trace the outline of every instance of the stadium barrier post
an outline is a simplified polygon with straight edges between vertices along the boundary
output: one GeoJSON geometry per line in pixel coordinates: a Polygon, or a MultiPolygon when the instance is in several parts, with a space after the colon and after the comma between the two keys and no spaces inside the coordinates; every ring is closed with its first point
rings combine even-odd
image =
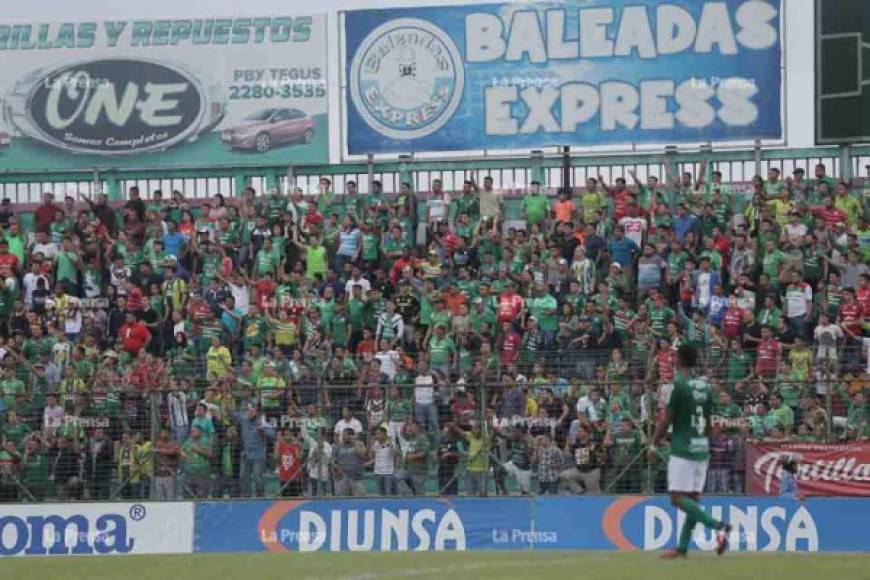
{"type": "Polygon", "coordinates": [[[543,166],[543,159],[544,155],[542,150],[531,150],[531,181],[539,181],[543,187],[545,183],[545,172],[543,166]]]}
{"type": "Polygon", "coordinates": [[[851,146],[848,144],[844,144],[839,149],[839,155],[840,169],[839,174],[842,182],[851,183],[853,175],[851,159],[851,146]]]}

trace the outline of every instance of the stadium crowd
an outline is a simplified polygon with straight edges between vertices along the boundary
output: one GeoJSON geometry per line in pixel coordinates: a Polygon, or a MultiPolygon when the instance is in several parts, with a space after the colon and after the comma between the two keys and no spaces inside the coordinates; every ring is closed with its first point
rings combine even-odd
{"type": "Polygon", "coordinates": [[[133,186],[123,206],[113,206],[104,194],[57,202],[47,193],[30,221],[8,202],[0,206],[0,500],[215,497],[281,495],[480,494],[492,483],[496,493],[585,493],[664,490],[664,461],[648,463],[642,451],[674,375],[674,353],[680,343],[703,350],[703,370],[718,396],[711,444],[710,491],[742,492],[745,448],[750,439],[853,440],[868,439],[868,346],[870,334],[870,187],[839,182],[818,164],[808,178],[800,168],[785,180],[775,168],[746,187],[723,183],[721,174],[702,164],[696,175],[686,173],[669,180],[589,179],[583,188],[548,193],[535,181],[520,199],[505,199],[488,177],[450,194],[434,179],[430,192],[415,194],[408,183],[389,196],[376,180],[365,195],[350,181],[340,196],[325,177],[317,194],[244,191],[244,196],[191,201],[178,191],[144,200],[133,186]]]}

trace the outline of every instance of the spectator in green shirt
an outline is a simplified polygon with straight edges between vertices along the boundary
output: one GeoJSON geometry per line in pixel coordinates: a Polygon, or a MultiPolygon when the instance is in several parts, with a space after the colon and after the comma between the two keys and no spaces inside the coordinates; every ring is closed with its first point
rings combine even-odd
{"type": "Polygon", "coordinates": [[[522,217],[528,226],[537,225],[542,227],[549,213],[549,202],[547,198],[541,194],[541,184],[537,181],[532,181],[531,185],[530,194],[523,198],[521,211],[522,217]]]}
{"type": "Polygon", "coordinates": [[[446,335],[446,327],[442,324],[436,324],[434,331],[434,335],[430,338],[428,347],[429,357],[429,363],[432,371],[442,373],[445,377],[449,376],[451,369],[456,365],[456,349],[454,341],[446,335]]]}
{"type": "Polygon", "coordinates": [[[778,393],[774,393],[770,398],[770,408],[764,420],[766,428],[771,429],[776,426],[781,427],[784,431],[786,437],[790,436],[794,428],[794,412],[790,407],[784,404],[782,396],[778,393]]]}
{"type": "Polygon", "coordinates": [[[187,497],[194,498],[205,498],[209,496],[211,485],[212,460],[214,456],[213,446],[211,442],[202,438],[202,429],[197,425],[193,425],[188,438],[182,446],[181,453],[185,478],[184,484],[187,497]]]}

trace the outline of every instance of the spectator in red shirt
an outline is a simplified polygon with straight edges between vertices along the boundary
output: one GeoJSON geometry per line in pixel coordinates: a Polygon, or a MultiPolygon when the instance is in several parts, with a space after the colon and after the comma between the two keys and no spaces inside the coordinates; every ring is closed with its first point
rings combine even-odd
{"type": "Polygon", "coordinates": [[[275,292],[277,285],[273,279],[272,272],[266,272],[262,278],[256,280],[253,285],[255,292],[255,304],[262,310],[267,310],[270,304],[274,304],[275,292]]]}
{"type": "Polygon", "coordinates": [[[149,330],[142,322],[137,319],[134,313],[128,311],[125,322],[120,328],[119,335],[122,341],[122,347],[124,351],[135,355],[149,344],[152,338],[149,330]]]}
{"type": "Polygon", "coordinates": [[[401,274],[406,267],[411,268],[412,272],[417,266],[420,261],[412,256],[410,248],[403,248],[402,256],[395,261],[390,271],[390,278],[394,285],[398,284],[401,274]]]}
{"type": "Polygon", "coordinates": [[[673,381],[674,377],[674,371],[676,358],[675,353],[671,347],[670,341],[666,339],[661,339],[659,343],[659,349],[656,355],[656,362],[659,381],[663,383],[669,383],[673,381]]]}
{"type": "Polygon", "coordinates": [[[278,474],[281,485],[281,496],[286,497],[299,497],[302,493],[302,473],[301,469],[303,465],[302,456],[303,452],[300,440],[300,433],[298,429],[285,429],[279,433],[274,446],[274,454],[278,467],[278,474]]]}
{"type": "Polygon", "coordinates": [[[356,354],[362,357],[367,354],[373,356],[376,352],[376,344],[370,329],[364,328],[362,334],[363,338],[358,344],[356,350],[356,354]]]}
{"type": "Polygon", "coordinates": [[[16,282],[19,271],[19,261],[17,256],[8,252],[8,242],[4,239],[0,239],[0,276],[8,287],[12,283],[16,282]]]}
{"type": "Polygon", "coordinates": [[[866,274],[861,274],[858,278],[858,286],[855,292],[856,300],[861,308],[861,316],[870,317],[870,277],[866,274]]]}
{"type": "Polygon", "coordinates": [[[126,292],[127,304],[127,309],[133,311],[138,311],[142,309],[143,299],[143,290],[128,280],[124,282],[126,292]]]}
{"type": "Polygon", "coordinates": [[[854,300],[854,292],[849,288],[844,291],[844,302],[840,305],[839,310],[838,322],[844,331],[852,337],[860,337],[861,333],[861,329],[860,325],[862,313],[862,308],[860,304],[854,300]]]}
{"type": "Polygon", "coordinates": [[[474,417],[474,411],[476,408],[476,402],[474,398],[474,393],[465,389],[464,382],[461,386],[457,382],[457,395],[451,405],[451,410],[454,420],[458,425],[463,427],[471,425],[474,417]]]}
{"type": "Polygon", "coordinates": [[[606,184],[603,177],[599,175],[599,181],[605,190],[613,199],[613,221],[618,223],[620,219],[627,216],[627,210],[630,198],[632,197],[632,193],[627,188],[626,180],[622,177],[615,179],[615,186],[611,187],[606,184]]]}
{"type": "Polygon", "coordinates": [[[746,319],[747,311],[737,306],[737,295],[732,295],[729,299],[729,305],[723,317],[722,327],[724,336],[730,340],[736,338],[742,334],[741,327],[746,319]]]}
{"type": "Polygon", "coordinates": [[[774,377],[779,367],[779,363],[782,347],[780,342],[773,337],[773,329],[769,326],[764,326],[761,330],[761,339],[758,343],[757,351],[756,372],[760,377],[774,377]]]}
{"type": "Polygon", "coordinates": [[[316,229],[320,229],[324,223],[324,218],[317,210],[317,204],[315,200],[309,200],[309,206],[303,224],[305,231],[311,232],[316,229]]]}
{"type": "Polygon", "coordinates": [[[444,303],[453,316],[460,316],[462,309],[461,307],[466,306],[466,298],[459,290],[456,284],[454,283],[449,286],[448,291],[444,296],[444,303]]]}
{"type": "Polygon", "coordinates": [[[63,212],[62,208],[54,203],[54,195],[48,191],[43,194],[43,203],[38,207],[34,213],[34,223],[36,231],[49,233],[50,224],[53,222],[56,212],[63,212]]]}
{"type": "Polygon", "coordinates": [[[516,359],[522,344],[522,339],[513,327],[510,321],[503,321],[502,326],[503,334],[499,350],[501,361],[503,366],[512,365],[516,359]]]}
{"type": "Polygon", "coordinates": [[[508,288],[499,296],[498,309],[498,322],[513,322],[519,315],[523,308],[524,304],[523,298],[516,292],[516,284],[513,282],[508,282],[508,288]]]}
{"type": "Polygon", "coordinates": [[[814,215],[818,215],[827,225],[832,227],[841,222],[844,223],[848,223],[848,217],[845,212],[834,205],[834,200],[833,195],[825,198],[823,206],[813,206],[809,208],[814,215]]]}

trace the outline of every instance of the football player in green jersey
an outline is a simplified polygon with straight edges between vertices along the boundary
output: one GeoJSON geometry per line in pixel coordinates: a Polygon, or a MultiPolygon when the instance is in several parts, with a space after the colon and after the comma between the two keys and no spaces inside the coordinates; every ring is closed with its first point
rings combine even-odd
{"type": "Polygon", "coordinates": [[[698,523],[717,531],[717,554],[721,555],[727,548],[731,527],[728,523],[716,520],[701,508],[698,502],[705,483],[709,457],[709,434],[713,400],[712,389],[705,379],[693,377],[693,371],[698,359],[698,351],[692,345],[683,345],[678,348],[676,362],[677,372],[667,404],[664,419],[659,422],[650,447],[650,457],[656,456],[656,446],[666,435],[668,428],[672,427],[670,454],[667,471],[668,486],[672,505],[685,512],[686,518],[680,534],[676,550],[663,554],[662,558],[677,558],[686,556],[692,532],[698,523]]]}

